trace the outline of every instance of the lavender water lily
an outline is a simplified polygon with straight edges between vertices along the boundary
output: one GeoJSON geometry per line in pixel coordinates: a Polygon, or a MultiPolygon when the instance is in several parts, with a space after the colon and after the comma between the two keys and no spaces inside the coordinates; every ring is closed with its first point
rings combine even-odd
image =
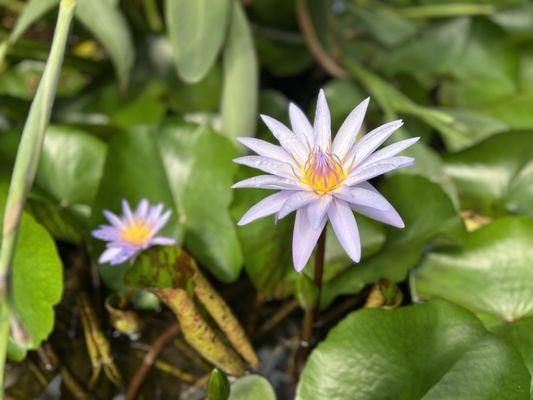
{"type": "Polygon", "coordinates": [[[261,116],[264,122],[279,142],[279,146],[254,138],[238,138],[241,143],[258,154],[234,159],[236,163],[255,168],[267,173],[235,183],[234,188],[250,188],[279,189],[280,191],[267,197],[248,210],[237,224],[244,225],[260,218],[275,214],[276,221],[296,211],[296,216],[293,237],[293,262],[296,270],[301,271],[305,266],[326,224],[329,220],[341,245],[352,260],[359,263],[361,255],[361,241],[353,211],[357,212],[384,223],[400,228],[405,227],[402,219],[390,203],[367,181],[379,175],[414,164],[414,158],[397,155],[403,150],[413,145],[419,138],[406,139],[377,150],[403,123],[400,119],[387,123],[371,131],[357,140],[369,102],[365,100],[350,113],[332,141],[330,114],[324,92],[320,90],[313,126],[299,107],[291,103],[289,109],[291,130],[280,122],[266,115],[261,116]]]}
{"type": "Polygon", "coordinates": [[[135,258],[139,252],[155,245],[175,245],[175,240],[171,238],[157,235],[168,221],[171,215],[170,210],[164,212],[164,207],[161,203],[152,207],[146,199],[142,199],[139,203],[135,211],[132,211],[127,200],[122,200],[122,209],[123,215],[119,217],[115,214],[107,210],[103,211],[104,215],[111,225],[102,225],[97,229],[92,232],[93,237],[108,242],[106,250],[102,253],[98,261],[102,264],[108,263],[112,265],[120,264],[128,260],[135,258]]]}

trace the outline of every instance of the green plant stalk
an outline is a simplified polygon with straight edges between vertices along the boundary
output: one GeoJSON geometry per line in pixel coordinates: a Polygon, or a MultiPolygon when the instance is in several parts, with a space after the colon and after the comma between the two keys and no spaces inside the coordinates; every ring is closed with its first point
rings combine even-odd
{"type": "Polygon", "coordinates": [[[494,5],[488,4],[467,4],[457,3],[455,4],[445,4],[423,5],[408,7],[396,8],[395,12],[406,17],[413,18],[436,18],[460,16],[465,16],[488,15],[495,13],[497,9],[494,5]]]}
{"type": "MultiPolygon", "coordinates": [[[[75,0],[61,0],[59,9],[59,13],[51,49],[45,69],[27,118],[23,131],[12,175],[5,209],[0,257],[0,388],[3,388],[3,379],[9,328],[9,311],[8,298],[10,269],[14,258],[21,216],[26,199],[34,180],[45,133],[49,122],[65,50],[70,25],[74,14],[75,0]]],[[[3,390],[0,390],[0,399],[3,399],[3,390]]]]}

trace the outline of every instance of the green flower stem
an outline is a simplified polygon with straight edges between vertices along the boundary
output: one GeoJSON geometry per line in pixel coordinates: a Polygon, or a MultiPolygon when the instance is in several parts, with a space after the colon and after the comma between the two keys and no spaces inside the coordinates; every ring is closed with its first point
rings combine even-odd
{"type": "MultiPolygon", "coordinates": [[[[8,298],[10,269],[14,258],[21,215],[28,194],[33,183],[45,134],[49,121],[64,55],[70,25],[74,14],[75,0],[61,0],[56,28],[48,60],[24,127],[13,171],[5,209],[0,257],[0,388],[2,388],[9,327],[9,311],[8,298]]],[[[0,399],[4,398],[1,390],[0,392],[0,399]]]]}
{"type": "Polygon", "coordinates": [[[315,254],[315,260],[314,281],[318,290],[317,300],[314,309],[306,310],[304,316],[302,333],[300,341],[300,346],[296,355],[296,364],[298,371],[302,368],[308,356],[311,344],[312,344],[313,323],[317,314],[318,314],[320,307],[320,301],[323,277],[323,273],[325,258],[325,250],[326,228],[323,229],[317,244],[317,248],[315,254]]]}

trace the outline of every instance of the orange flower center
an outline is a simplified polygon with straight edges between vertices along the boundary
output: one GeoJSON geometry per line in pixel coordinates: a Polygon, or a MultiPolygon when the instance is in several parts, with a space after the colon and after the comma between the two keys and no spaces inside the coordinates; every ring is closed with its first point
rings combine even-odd
{"type": "Polygon", "coordinates": [[[144,222],[138,220],[134,220],[121,234],[121,239],[126,242],[132,245],[137,246],[141,246],[146,244],[150,238],[152,231],[152,227],[144,222]]]}
{"type": "Polygon", "coordinates": [[[319,149],[315,149],[310,154],[305,164],[301,170],[303,177],[300,178],[300,181],[311,187],[318,194],[324,194],[337,188],[346,175],[342,168],[342,164],[337,156],[328,151],[323,151],[319,149]]]}

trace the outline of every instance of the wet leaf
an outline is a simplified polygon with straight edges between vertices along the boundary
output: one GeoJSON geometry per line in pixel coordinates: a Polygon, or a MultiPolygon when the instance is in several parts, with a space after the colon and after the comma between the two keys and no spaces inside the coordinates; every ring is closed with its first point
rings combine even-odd
{"type": "Polygon", "coordinates": [[[276,398],[274,391],[271,385],[264,377],[257,375],[249,375],[239,379],[232,384],[229,400],[253,400],[257,399],[266,400],[275,400],[276,398]]]}
{"type": "Polygon", "coordinates": [[[296,399],[301,400],[327,398],[332,400],[357,399],[449,399],[453,398],[484,399],[529,399],[529,374],[521,358],[514,348],[488,333],[479,320],[466,310],[443,301],[432,301],[426,304],[411,306],[392,311],[377,309],[367,309],[352,313],[331,330],[328,336],[312,353],[306,365],[299,384],[296,399]]]}

